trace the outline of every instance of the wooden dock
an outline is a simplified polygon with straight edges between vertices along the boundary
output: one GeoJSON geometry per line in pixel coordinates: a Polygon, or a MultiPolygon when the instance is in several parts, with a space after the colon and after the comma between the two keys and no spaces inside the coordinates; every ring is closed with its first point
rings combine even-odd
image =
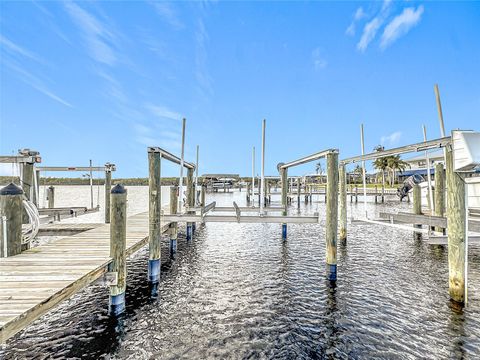
{"type": "MultiPolygon", "coordinates": [[[[5,343],[7,339],[11,337],[63,300],[71,296],[103,275],[107,272],[107,265],[111,262],[110,253],[110,225],[106,224],[90,230],[71,236],[54,240],[45,245],[33,248],[15,256],[0,259],[0,343],[5,343]]],[[[126,250],[127,256],[133,254],[148,243],[149,220],[147,212],[132,216],[127,218],[127,241],[126,250]]],[[[163,230],[167,230],[168,224],[163,224],[163,230]]]]}
{"type": "Polygon", "coordinates": [[[39,229],[38,236],[69,236],[77,234],[81,232],[92,230],[98,227],[106,225],[102,223],[51,223],[49,224],[45,224],[41,225],[39,229]]]}

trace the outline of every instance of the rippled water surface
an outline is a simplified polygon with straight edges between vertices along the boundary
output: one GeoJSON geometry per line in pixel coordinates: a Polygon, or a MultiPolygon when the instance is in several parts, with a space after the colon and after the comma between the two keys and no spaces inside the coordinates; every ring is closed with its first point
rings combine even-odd
{"type": "MultiPolygon", "coordinates": [[[[146,280],[148,251],[144,248],[128,261],[127,299],[127,314],[116,320],[108,316],[108,289],[95,283],[58,306],[13,338],[0,354],[3,358],[118,358],[122,359],[175,358],[293,358],[414,359],[418,358],[441,359],[479,358],[480,351],[480,248],[472,244],[469,256],[469,306],[460,310],[450,303],[448,295],[448,264],[446,248],[425,245],[414,240],[411,232],[377,225],[349,224],[347,246],[338,246],[338,280],[335,287],[325,281],[325,241],[323,224],[290,225],[288,241],[282,243],[280,224],[230,224],[210,223],[198,227],[193,242],[187,244],[181,227],[178,258],[173,262],[163,255],[162,276],[158,298],[151,300],[146,280]]],[[[147,187],[131,187],[129,191],[129,213],[146,211],[147,187]]],[[[57,197],[62,206],[88,192],[85,187],[59,188],[57,197]]],[[[218,204],[244,203],[244,193],[208,194],[207,201],[216,200],[218,204]]],[[[393,200],[384,205],[368,205],[372,217],[375,212],[408,209],[408,205],[393,200]]],[[[301,214],[326,213],[322,197],[320,202],[301,206],[301,214]]],[[[101,221],[101,212],[70,221],[101,221]]],[[[348,212],[358,216],[363,210],[363,205],[349,204],[348,212]]],[[[298,214],[295,203],[289,213],[298,214]]],[[[167,254],[167,242],[165,237],[163,254],[167,254]]]]}

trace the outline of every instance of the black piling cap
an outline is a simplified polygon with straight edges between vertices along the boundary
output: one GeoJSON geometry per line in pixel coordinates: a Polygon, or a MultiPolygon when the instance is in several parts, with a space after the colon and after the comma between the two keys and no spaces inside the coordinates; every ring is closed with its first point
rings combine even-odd
{"type": "Polygon", "coordinates": [[[124,186],[120,184],[118,184],[114,186],[111,191],[111,194],[122,194],[126,193],[126,190],[124,186]]]}
{"type": "Polygon", "coordinates": [[[23,190],[19,187],[13,183],[11,183],[1,189],[0,190],[0,195],[19,195],[23,194],[23,190]]]}

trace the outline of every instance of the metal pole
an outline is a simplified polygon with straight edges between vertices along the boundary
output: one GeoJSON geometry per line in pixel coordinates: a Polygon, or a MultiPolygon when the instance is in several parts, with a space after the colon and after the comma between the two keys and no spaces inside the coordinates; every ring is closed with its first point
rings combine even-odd
{"type": "Polygon", "coordinates": [[[434,89],[436,97],[437,108],[439,117],[440,127],[441,136],[443,137],[447,136],[445,135],[445,131],[444,122],[442,109],[438,84],[434,84],[434,89]]]}
{"type": "Polygon", "coordinates": [[[182,139],[181,152],[180,169],[179,190],[178,205],[178,209],[179,213],[182,213],[182,209],[183,189],[183,177],[184,157],[185,133],[186,121],[185,117],[184,119],[183,117],[182,128],[182,139]]]}
{"type": "Polygon", "coordinates": [[[197,190],[198,184],[198,178],[199,160],[199,145],[197,145],[196,152],[196,165],[195,182],[195,195],[197,190]]]}
{"type": "MultiPolygon", "coordinates": [[[[366,173],[365,162],[363,159],[362,163],[363,173],[363,192],[364,198],[363,200],[364,204],[365,218],[368,218],[367,213],[367,209],[366,190],[366,173]]],[[[362,157],[365,153],[364,142],[364,131],[363,122],[361,125],[361,145],[362,157]]]]}
{"type": "Polygon", "coordinates": [[[253,146],[252,157],[252,184],[251,188],[252,192],[252,207],[255,207],[255,198],[254,194],[255,188],[255,146],[253,146]]]}
{"type": "Polygon", "coordinates": [[[91,204],[90,208],[93,209],[94,205],[93,207],[94,202],[93,195],[93,179],[92,164],[92,160],[89,161],[90,165],[89,175],[90,181],[90,196],[91,204]]]}
{"type": "Polygon", "coordinates": [[[265,133],[266,121],[264,118],[262,125],[262,140],[261,161],[261,175],[260,196],[260,215],[263,215],[264,209],[263,211],[264,206],[263,201],[264,203],[264,175],[265,155],[265,133]]]}
{"type": "MultiPolygon", "coordinates": [[[[427,173],[428,189],[429,195],[428,200],[429,198],[429,203],[430,215],[434,215],[434,205],[432,187],[431,181],[430,166],[430,162],[428,154],[428,151],[425,151],[425,155],[427,164],[427,173]]],[[[424,141],[426,142],[427,140],[426,129],[425,125],[423,125],[423,129],[424,141]]]]}

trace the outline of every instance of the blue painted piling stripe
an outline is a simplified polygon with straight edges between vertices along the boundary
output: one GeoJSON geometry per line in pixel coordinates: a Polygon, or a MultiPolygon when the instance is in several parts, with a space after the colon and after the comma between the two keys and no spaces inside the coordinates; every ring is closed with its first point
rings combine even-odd
{"type": "Polygon", "coordinates": [[[286,239],[287,237],[287,224],[282,224],[282,239],[286,239]]]}
{"type": "Polygon", "coordinates": [[[332,281],[336,281],[337,279],[337,265],[335,264],[327,264],[326,267],[327,280],[332,281]]]}
{"type": "Polygon", "coordinates": [[[110,296],[109,308],[110,314],[114,315],[118,315],[124,312],[125,310],[125,293],[124,293],[114,296],[110,296]]]}
{"type": "Polygon", "coordinates": [[[187,240],[191,240],[192,238],[192,227],[191,225],[187,225],[186,232],[186,236],[187,240]]]}
{"type": "Polygon", "coordinates": [[[148,265],[148,278],[150,283],[158,283],[160,279],[160,272],[161,264],[160,259],[157,259],[153,260],[149,260],[148,265]]]}
{"type": "Polygon", "coordinates": [[[170,239],[170,252],[172,253],[176,253],[177,249],[177,240],[175,239],[170,239]]]}

